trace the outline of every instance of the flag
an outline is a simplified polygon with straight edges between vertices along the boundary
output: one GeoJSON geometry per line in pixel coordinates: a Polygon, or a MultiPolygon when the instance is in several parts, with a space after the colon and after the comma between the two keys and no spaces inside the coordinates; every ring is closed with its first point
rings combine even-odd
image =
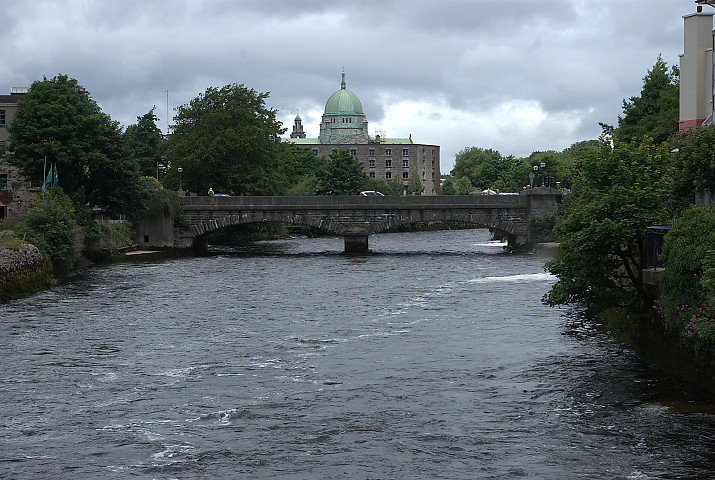
{"type": "Polygon", "coordinates": [[[52,182],[52,185],[55,186],[58,184],[58,174],[56,164],[54,166],[54,174],[52,182]]]}
{"type": "Polygon", "coordinates": [[[43,188],[45,189],[51,186],[52,184],[52,166],[49,172],[48,172],[46,177],[45,180],[43,188]]]}

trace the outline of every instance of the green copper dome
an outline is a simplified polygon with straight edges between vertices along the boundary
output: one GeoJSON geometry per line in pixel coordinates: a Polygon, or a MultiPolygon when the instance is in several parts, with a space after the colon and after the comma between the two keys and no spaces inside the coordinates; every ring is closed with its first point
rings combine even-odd
{"type": "Polygon", "coordinates": [[[341,89],[332,94],[326,104],[324,114],[327,115],[362,115],[364,114],[362,106],[360,101],[356,95],[350,91],[346,89],[345,75],[343,72],[342,77],[341,89]]]}

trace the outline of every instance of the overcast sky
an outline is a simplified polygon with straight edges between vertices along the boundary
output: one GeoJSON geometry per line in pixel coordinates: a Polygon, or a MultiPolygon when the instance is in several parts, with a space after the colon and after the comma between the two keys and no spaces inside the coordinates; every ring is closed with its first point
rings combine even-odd
{"type": "Polygon", "coordinates": [[[3,27],[0,31],[0,93],[9,93],[11,87],[26,87],[44,76],[67,74],[89,90],[103,111],[126,127],[155,105],[160,127],[165,132],[176,107],[187,103],[207,88],[237,83],[270,94],[266,104],[275,110],[289,132],[299,110],[308,137],[316,137],[327,98],[340,87],[341,70],[345,68],[347,88],[361,99],[372,136],[377,131],[388,137],[409,137],[415,142],[441,145],[441,173],[452,170],[456,153],[468,146],[496,149],[504,155],[526,156],[536,150],[561,150],[578,141],[598,138],[600,122],[615,124],[622,109],[622,100],[641,93],[642,79],[661,54],[668,65],[676,65],[683,48],[682,16],[696,11],[694,0],[531,0],[291,1],[255,0],[164,1],[0,1],[3,27]]]}

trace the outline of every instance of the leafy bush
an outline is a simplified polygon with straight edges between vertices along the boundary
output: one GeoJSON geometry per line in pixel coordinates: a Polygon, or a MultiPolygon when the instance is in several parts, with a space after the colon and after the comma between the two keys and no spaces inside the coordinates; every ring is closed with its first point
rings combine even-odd
{"type": "Polygon", "coordinates": [[[54,264],[61,262],[72,262],[79,256],[83,240],[83,236],[74,216],[74,210],[71,199],[64,193],[60,187],[55,187],[51,196],[47,196],[44,200],[38,198],[26,213],[21,231],[28,241],[38,247],[43,254],[54,264]]]}
{"type": "Polygon", "coordinates": [[[682,216],[676,220],[665,237],[661,256],[664,266],[664,270],[659,279],[663,294],[664,313],[674,327],[679,330],[683,339],[694,346],[699,352],[705,350],[715,353],[715,310],[714,306],[715,268],[715,207],[695,206],[683,212],[682,216]]]}
{"type": "Polygon", "coordinates": [[[132,213],[132,218],[135,219],[143,217],[150,216],[163,211],[173,216],[177,215],[179,211],[179,200],[176,192],[164,189],[160,183],[153,177],[141,177],[140,182],[142,193],[141,200],[135,212],[132,213]]]}
{"type": "Polygon", "coordinates": [[[705,300],[706,291],[702,282],[704,269],[709,251],[715,249],[715,207],[696,206],[685,211],[681,217],[674,221],[670,230],[665,236],[661,257],[665,268],[659,280],[663,290],[664,305],[669,313],[674,313],[678,307],[685,305],[702,306],[705,300]]]}

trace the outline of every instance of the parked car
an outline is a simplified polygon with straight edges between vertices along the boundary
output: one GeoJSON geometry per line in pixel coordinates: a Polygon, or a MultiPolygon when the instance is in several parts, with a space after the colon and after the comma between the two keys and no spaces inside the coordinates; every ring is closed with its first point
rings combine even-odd
{"type": "Polygon", "coordinates": [[[360,196],[384,196],[383,194],[378,191],[362,191],[361,193],[360,191],[360,196]]]}

